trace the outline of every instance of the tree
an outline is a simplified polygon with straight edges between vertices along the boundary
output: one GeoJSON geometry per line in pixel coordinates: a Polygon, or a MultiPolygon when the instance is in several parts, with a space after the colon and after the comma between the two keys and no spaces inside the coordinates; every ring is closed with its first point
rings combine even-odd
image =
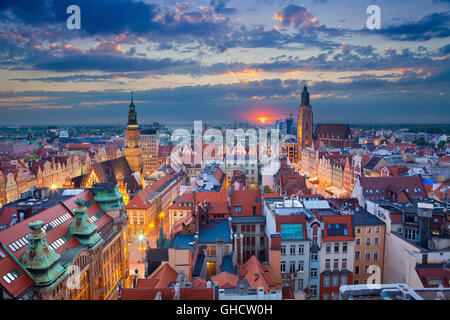
{"type": "Polygon", "coordinates": [[[272,189],[267,185],[265,185],[264,188],[264,193],[273,193],[272,189]]]}

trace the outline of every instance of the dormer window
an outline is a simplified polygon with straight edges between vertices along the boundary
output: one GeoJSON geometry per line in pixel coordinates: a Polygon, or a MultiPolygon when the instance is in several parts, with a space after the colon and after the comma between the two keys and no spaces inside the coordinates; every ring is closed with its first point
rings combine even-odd
{"type": "Polygon", "coordinates": [[[235,209],[235,213],[242,213],[242,207],[240,206],[236,206],[235,209]]]}

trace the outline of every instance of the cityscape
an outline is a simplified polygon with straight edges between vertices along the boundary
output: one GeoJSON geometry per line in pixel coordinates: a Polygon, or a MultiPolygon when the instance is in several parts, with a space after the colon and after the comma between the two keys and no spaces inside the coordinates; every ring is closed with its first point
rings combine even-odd
{"type": "MultiPolygon", "coordinates": [[[[179,3],[175,1],[60,1],[0,2],[0,300],[184,300],[262,302],[253,312],[262,313],[271,308],[263,301],[366,300],[450,300],[450,199],[449,2],[428,0],[402,12],[405,3],[342,1],[342,7],[329,1],[252,1],[214,0],[179,3]],[[347,8],[354,9],[346,17],[337,17],[347,8]]],[[[215,311],[205,308],[196,310],[205,317],[215,311]]],[[[184,305],[178,314],[191,314],[184,305]]],[[[232,314],[233,310],[220,309],[222,314],[232,314]]]]}

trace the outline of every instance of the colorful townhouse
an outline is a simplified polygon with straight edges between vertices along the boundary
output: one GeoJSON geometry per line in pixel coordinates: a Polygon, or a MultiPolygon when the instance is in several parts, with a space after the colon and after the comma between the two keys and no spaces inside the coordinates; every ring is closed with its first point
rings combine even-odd
{"type": "Polygon", "coordinates": [[[351,215],[322,215],[321,218],[323,222],[323,234],[322,245],[320,253],[320,300],[337,300],[339,296],[339,287],[353,282],[354,252],[354,236],[351,215]]]}

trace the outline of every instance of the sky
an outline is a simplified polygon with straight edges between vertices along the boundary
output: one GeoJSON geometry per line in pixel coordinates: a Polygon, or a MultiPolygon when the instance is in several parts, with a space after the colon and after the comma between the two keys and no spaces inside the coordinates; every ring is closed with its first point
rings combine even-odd
{"type": "Polygon", "coordinates": [[[195,120],[210,122],[243,122],[265,117],[270,121],[297,115],[303,86],[307,85],[310,91],[315,123],[377,124],[382,123],[450,123],[450,0],[320,0],[298,1],[274,0],[203,0],[184,2],[164,0],[0,0],[0,125],[77,124],[115,124],[126,123],[131,90],[133,92],[139,123],[189,123],[195,120]],[[378,5],[381,10],[381,30],[369,30],[366,25],[368,5],[378,5]],[[70,15],[66,11],[70,5],[78,5],[81,12],[81,29],[69,30],[65,22],[70,15]]]}

